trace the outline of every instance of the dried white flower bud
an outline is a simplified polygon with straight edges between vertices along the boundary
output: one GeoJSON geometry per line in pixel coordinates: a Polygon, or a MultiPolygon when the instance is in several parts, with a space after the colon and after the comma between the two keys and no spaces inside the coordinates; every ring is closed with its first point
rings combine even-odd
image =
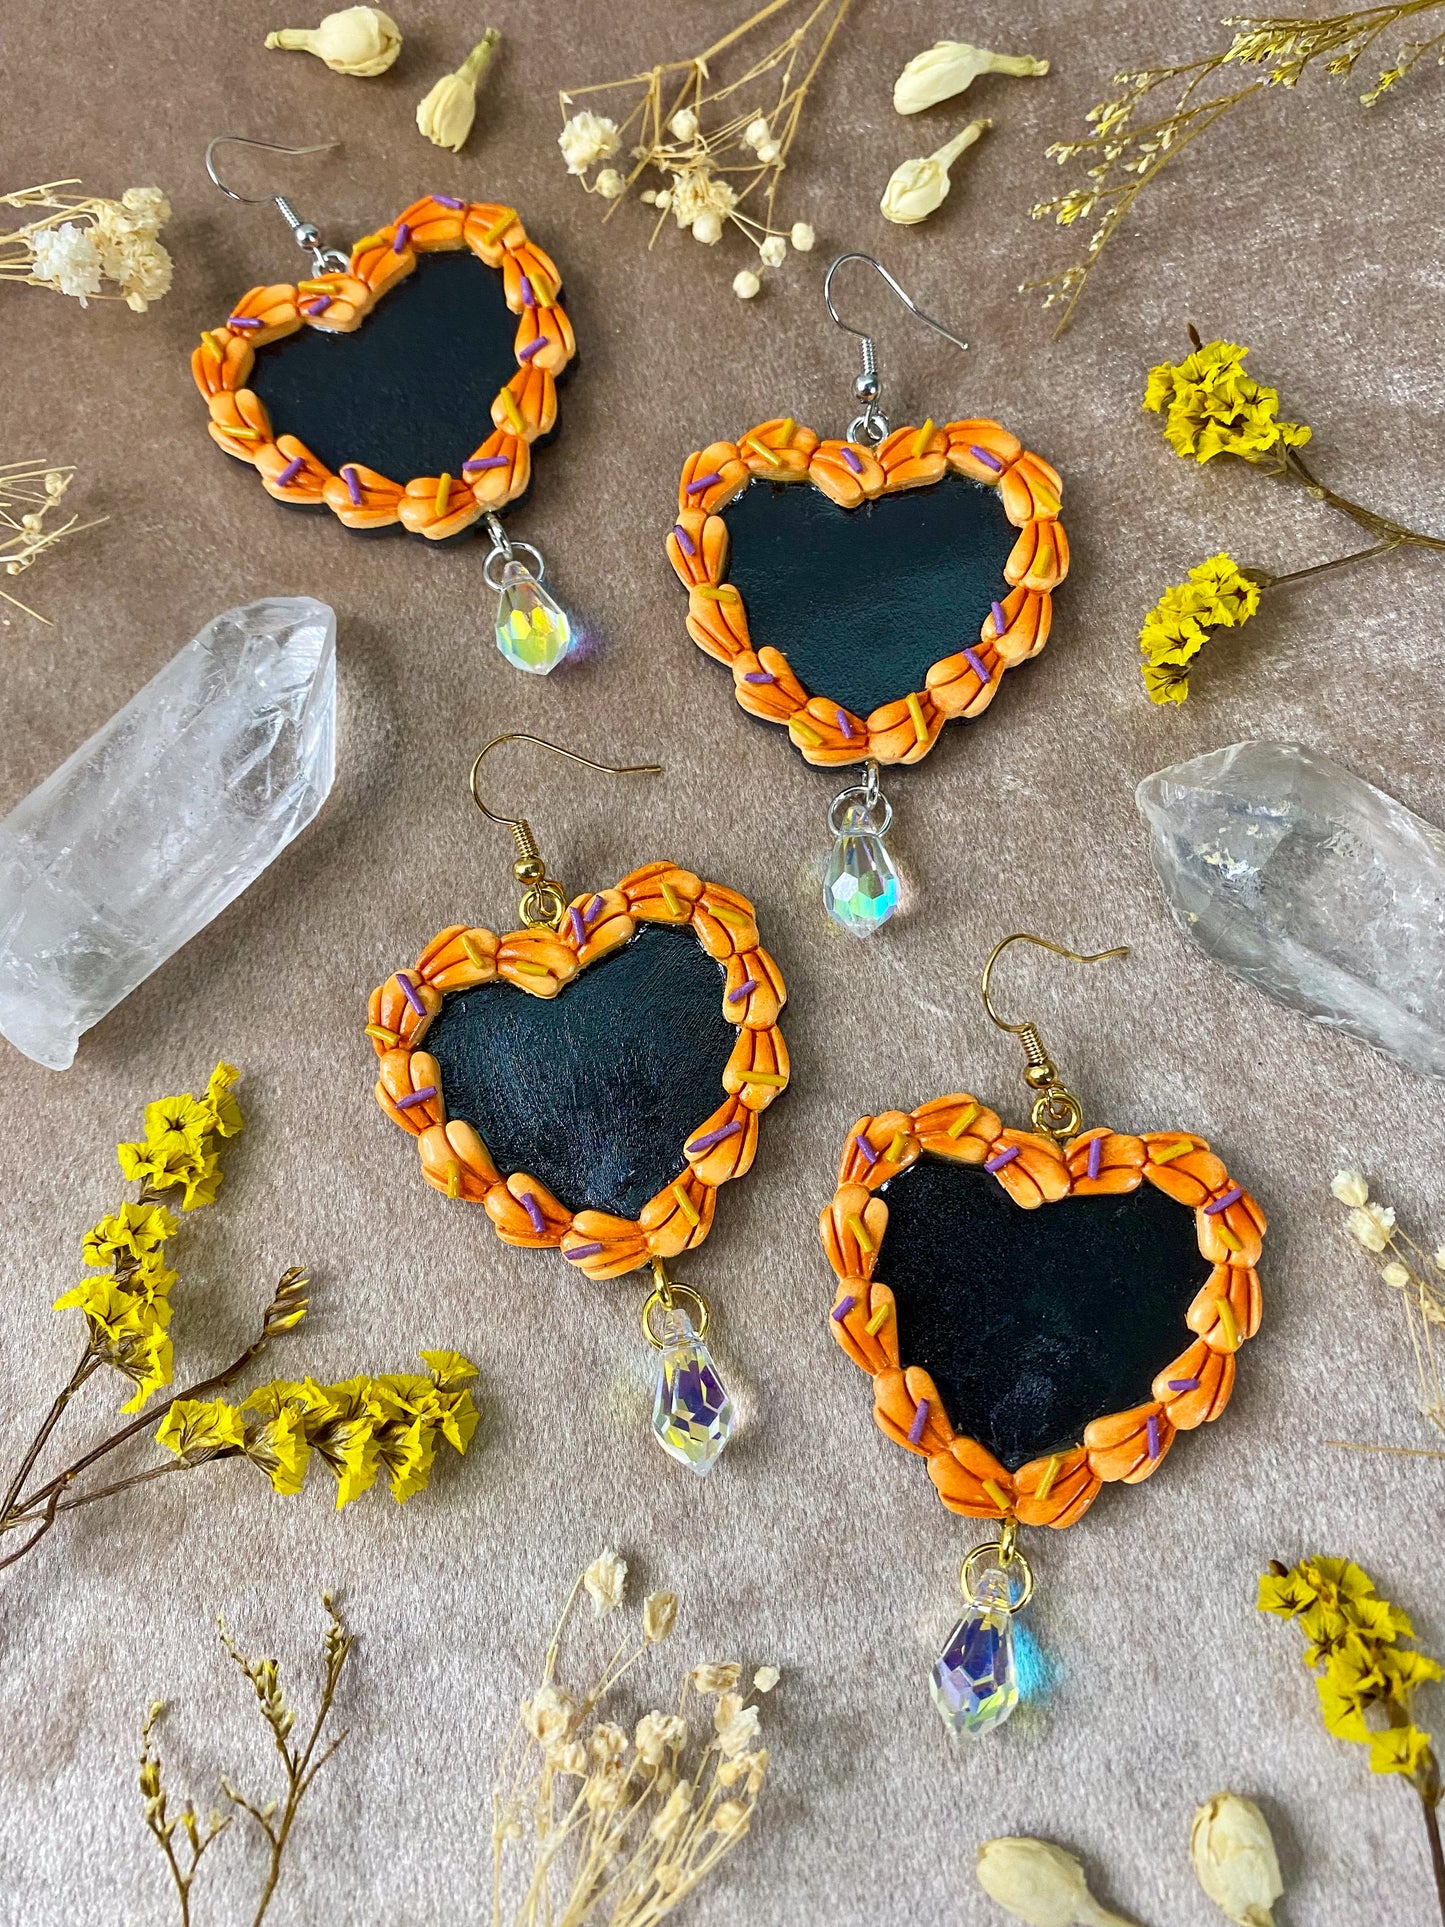
{"type": "Polygon", "coordinates": [[[790,237],[793,248],[801,252],[808,252],[813,249],[816,239],[814,229],[808,223],[800,221],[794,224],[790,237]]]}
{"type": "Polygon", "coordinates": [[[1040,76],[1049,72],[1049,62],[1029,56],[1004,56],[965,43],[942,41],[908,61],[895,84],[893,103],[898,114],[913,114],[964,92],[979,75],[993,72],[1016,76],[1040,76]]]}
{"type": "Polygon", "coordinates": [[[379,9],[365,5],[349,7],[326,16],[314,30],[281,30],[267,35],[264,44],[267,49],[303,50],[314,54],[334,71],[355,77],[372,77],[388,71],[400,53],[403,39],[395,21],[379,9]]]}
{"type": "Polygon", "coordinates": [[[697,114],[690,109],[683,109],[673,116],[669,124],[670,131],[678,141],[691,141],[697,135],[699,124],[697,114]]]}
{"type": "Polygon", "coordinates": [[[557,139],[570,173],[579,175],[596,162],[608,158],[617,152],[620,140],[617,124],[611,118],[584,111],[572,116],[565,123],[557,139]]]}
{"type": "Polygon", "coordinates": [[[634,1737],[635,1746],[643,1765],[650,1768],[658,1766],[667,1752],[676,1752],[684,1745],[688,1732],[686,1721],[677,1715],[648,1712],[638,1723],[634,1737]]]}
{"type": "Polygon", "coordinates": [[[546,1750],[563,1743],[577,1710],[575,1702],[565,1691],[551,1684],[540,1687],[535,1695],[523,1705],[522,1712],[524,1723],[531,1734],[546,1750]]]}
{"type": "Polygon", "coordinates": [[[489,28],[459,69],[439,79],[419,104],[416,111],[417,125],[423,136],[439,147],[455,152],[461,149],[472,129],[476,105],[476,91],[490,66],[501,37],[498,30],[489,28]]]}
{"type": "Polygon", "coordinates": [[[1330,1189],[1335,1198],[1348,1207],[1356,1208],[1364,1206],[1368,1199],[1368,1187],[1365,1179],[1359,1172],[1348,1169],[1337,1172],[1331,1181],[1330,1189]]]}
{"type": "Polygon", "coordinates": [[[782,265],[786,258],[788,249],[787,239],[780,235],[769,235],[760,243],[759,250],[760,257],[765,266],[774,268],[782,265]]]}
{"type": "Polygon", "coordinates": [[[1213,1797],[1196,1811],[1191,1829],[1190,1854],[1196,1875],[1207,1897],[1238,1927],[1274,1927],[1273,1905],[1285,1892],[1272,1838],[1262,1812],[1252,1801],[1226,1791],[1213,1797]]]}
{"type": "Polygon", "coordinates": [[[964,151],[976,142],[992,123],[985,118],[972,122],[952,141],[931,156],[904,162],[895,170],[888,183],[880,205],[885,218],[896,224],[911,225],[922,221],[940,206],[950,191],[950,167],[964,151]]]}
{"type": "Polygon", "coordinates": [[[747,1750],[760,1735],[760,1722],[757,1706],[743,1705],[738,1695],[730,1693],[722,1696],[715,1711],[714,1721],[719,1748],[724,1759],[729,1759],[747,1750]]]}
{"type": "Polygon", "coordinates": [[[589,1741],[589,1751],[594,1761],[601,1766],[609,1766],[621,1758],[628,1744],[626,1732],[611,1722],[601,1722],[595,1726],[589,1741]]]}
{"type": "Polygon", "coordinates": [[[650,1643],[658,1643],[669,1637],[675,1625],[678,1608],[678,1599],[675,1593],[668,1591],[659,1591],[649,1595],[644,1602],[643,1613],[644,1638],[650,1643]]]}
{"type": "Polygon", "coordinates": [[[745,130],[743,137],[745,144],[752,148],[756,149],[771,137],[771,130],[767,118],[760,116],[752,121],[745,130]]]}
{"type": "Polygon", "coordinates": [[[780,1680],[781,1675],[777,1666],[763,1666],[755,1672],[753,1683],[754,1689],[760,1693],[765,1694],[773,1690],[780,1680]]]}
{"type": "Polygon", "coordinates": [[[606,200],[617,200],[626,192],[626,181],[618,170],[609,167],[599,171],[593,184],[593,190],[606,200]]]}
{"type": "Polygon", "coordinates": [[[1071,1854],[1051,1844],[1028,1837],[1005,1837],[985,1842],[980,1848],[975,1871],[981,1887],[997,1904],[1030,1927],[1131,1927],[1131,1923],[1101,1907],[1090,1894],[1081,1863],[1071,1854]]]}
{"type": "Polygon", "coordinates": [[[626,1564],[612,1548],[603,1551],[585,1571],[582,1583],[592,1602],[595,1615],[599,1617],[615,1609],[621,1602],[624,1594],[627,1569],[626,1564]]]}
{"type": "Polygon", "coordinates": [[[727,1692],[735,1687],[740,1676],[741,1668],[737,1662],[702,1663],[692,1670],[690,1678],[693,1689],[704,1694],[719,1694],[727,1692]]]}
{"type": "Polygon", "coordinates": [[[740,1801],[728,1800],[720,1803],[714,1812],[709,1824],[712,1831],[727,1834],[738,1832],[746,1827],[748,1816],[748,1810],[740,1801]]]}
{"type": "Polygon", "coordinates": [[[781,144],[774,140],[769,139],[759,144],[756,150],[757,158],[760,163],[767,165],[771,165],[778,161],[781,155],[781,144]]]}
{"type": "Polygon", "coordinates": [[[586,1748],[580,1740],[575,1740],[553,1748],[548,1755],[548,1762],[555,1770],[580,1777],[585,1776],[588,1770],[588,1756],[586,1748]]]}
{"type": "Polygon", "coordinates": [[[663,1806],[652,1821],[649,1831],[653,1837],[661,1841],[668,1841],[682,1828],[690,1811],[690,1785],[680,1782],[672,1790],[663,1806]]]}
{"type": "Polygon", "coordinates": [[[705,209],[692,220],[691,232],[694,239],[705,245],[715,245],[721,238],[723,225],[721,215],[712,209],[705,209]]]}
{"type": "Polygon", "coordinates": [[[1387,1285],[1397,1289],[1402,1289],[1410,1285],[1412,1281],[1410,1271],[1407,1265],[1399,1261],[1392,1261],[1384,1266],[1381,1271],[1381,1277],[1387,1285]]]}
{"type": "Polygon", "coordinates": [[[671,189],[663,189],[657,191],[654,198],[654,203],[660,211],[664,211],[672,205],[673,195],[671,189]]]}
{"type": "Polygon", "coordinates": [[[1393,1208],[1370,1204],[1350,1211],[1345,1226],[1347,1233],[1366,1250],[1375,1253],[1383,1252],[1387,1247],[1394,1222],[1393,1208]]]}

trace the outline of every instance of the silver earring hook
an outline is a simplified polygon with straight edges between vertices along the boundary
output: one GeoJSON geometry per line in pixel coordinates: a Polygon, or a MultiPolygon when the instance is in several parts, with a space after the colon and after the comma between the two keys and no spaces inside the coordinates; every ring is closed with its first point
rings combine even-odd
{"type": "Polygon", "coordinates": [[[314,224],[303,219],[284,195],[272,192],[250,197],[240,194],[219,177],[215,163],[216,149],[227,144],[242,145],[274,153],[299,156],[332,151],[339,143],[335,140],[310,145],[294,146],[227,134],[215,137],[208,143],[205,154],[205,168],[210,180],[227,197],[244,204],[274,203],[291,228],[298,245],[309,251],[315,272],[345,272],[350,266],[350,257],[341,250],[322,248],[319,231],[314,224]]]}
{"type": "Polygon", "coordinates": [[[967,351],[967,344],[922,310],[890,272],[875,258],[863,252],[849,252],[835,258],[827,270],[824,287],[825,303],[830,317],[837,327],[858,337],[862,345],[863,370],[854,383],[855,397],[864,404],[862,413],[849,424],[848,439],[857,440],[865,437],[876,445],[883,440],[888,431],[887,421],[876,405],[880,392],[874,340],[867,332],[845,321],[839,314],[832,295],[832,285],[835,274],[842,265],[855,261],[864,263],[877,273],[910,312],[930,329],[962,351],[967,351]]]}

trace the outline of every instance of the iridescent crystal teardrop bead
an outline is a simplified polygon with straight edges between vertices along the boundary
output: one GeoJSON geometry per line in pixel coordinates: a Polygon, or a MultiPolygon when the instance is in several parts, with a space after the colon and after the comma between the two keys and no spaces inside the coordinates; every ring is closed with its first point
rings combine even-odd
{"type": "Polygon", "coordinates": [[[825,875],[824,892],[825,906],[834,920],[852,933],[864,937],[874,934],[895,914],[901,897],[899,880],[873,810],[862,800],[847,803],[840,822],[829,816],[837,836],[825,875]]]}
{"type": "Polygon", "coordinates": [[[1007,1573],[996,1568],[985,1573],[979,1583],[976,1599],[953,1629],[931,1672],[931,1696],[956,1744],[986,1734],[1008,1719],[1018,1703],[1019,1693],[1014,1653],[1012,1597],[1007,1573]]]}
{"type": "Polygon", "coordinates": [[[652,1429],[664,1451],[702,1477],[710,1470],[731,1438],[735,1411],[709,1350],[685,1312],[675,1306],[663,1314],[663,1339],[659,1349],[652,1429]]]}
{"type": "Polygon", "coordinates": [[[569,618],[524,562],[512,557],[502,564],[496,618],[496,638],[499,651],[515,666],[531,674],[547,674],[565,658],[573,637],[569,618]]]}

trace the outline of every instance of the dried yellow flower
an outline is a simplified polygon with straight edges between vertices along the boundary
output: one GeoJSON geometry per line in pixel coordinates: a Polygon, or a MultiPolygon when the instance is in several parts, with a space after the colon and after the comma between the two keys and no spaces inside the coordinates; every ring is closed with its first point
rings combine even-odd
{"type": "Polygon", "coordinates": [[[423,136],[439,147],[455,152],[460,150],[471,132],[475,114],[477,89],[489,69],[501,37],[498,30],[489,27],[459,69],[439,79],[419,104],[416,111],[417,125],[423,136]]]}
{"type": "Polygon", "coordinates": [[[1368,1185],[1362,1174],[1354,1170],[1341,1170],[1332,1179],[1330,1189],[1335,1198],[1348,1207],[1355,1208],[1364,1206],[1368,1200],[1368,1185]]]}
{"type": "Polygon", "coordinates": [[[981,74],[994,73],[1016,76],[1042,76],[1049,72],[1049,61],[1033,57],[1000,55],[963,42],[941,41],[908,61],[895,83],[893,102],[896,112],[905,115],[918,112],[964,92],[981,74]]]}
{"type": "Polygon", "coordinates": [[[970,123],[950,142],[930,156],[901,163],[890,178],[880,204],[884,217],[895,224],[910,225],[923,221],[943,203],[950,190],[950,168],[960,155],[976,142],[992,124],[989,119],[978,119],[970,123]]]}
{"type": "Polygon", "coordinates": [[[603,1551],[584,1572],[582,1583],[592,1602],[595,1615],[600,1617],[616,1608],[621,1602],[624,1594],[627,1569],[626,1563],[610,1548],[603,1551]]]}
{"type": "Polygon", "coordinates": [[[1224,1791],[1197,1809],[1191,1828],[1190,1853],[1196,1876],[1207,1897],[1238,1927],[1274,1927],[1273,1905],[1285,1892],[1270,1831],[1259,1806],[1240,1796],[1224,1791]]]}
{"type": "Polygon", "coordinates": [[[678,1608],[678,1597],[674,1592],[663,1590],[651,1594],[645,1599],[643,1609],[643,1628],[645,1640],[650,1644],[660,1642],[668,1638],[674,1629],[678,1608]]]}
{"type": "Polygon", "coordinates": [[[403,39],[394,19],[372,6],[353,6],[326,16],[314,30],[286,29],[267,34],[264,45],[269,49],[300,50],[314,54],[335,72],[355,77],[374,77],[387,71],[398,57],[403,39]]]}
{"type": "Polygon", "coordinates": [[[1098,1905],[1089,1891],[1081,1863],[1073,1855],[1049,1843],[1027,1837],[1004,1837],[984,1842],[979,1849],[975,1872],[981,1887],[1001,1908],[1033,1927],[1132,1927],[1131,1923],[1098,1905]]]}

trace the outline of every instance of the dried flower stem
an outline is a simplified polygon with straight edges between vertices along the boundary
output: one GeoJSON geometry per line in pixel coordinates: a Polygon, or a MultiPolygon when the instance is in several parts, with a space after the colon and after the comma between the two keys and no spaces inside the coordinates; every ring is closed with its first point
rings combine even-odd
{"type": "MultiPolygon", "coordinates": [[[[61,523],[46,527],[46,517],[55,513],[76,473],[74,465],[24,461],[0,464],[0,567],[7,576],[16,577],[66,537],[100,525],[109,518],[99,517],[85,523],[74,513],[61,523]]],[[[1,588],[0,597],[36,620],[50,626],[49,619],[1,588]]]]}
{"type": "MultiPolygon", "coordinates": [[[[1193,142],[1246,101],[1271,86],[1294,87],[1309,69],[1322,66],[1329,77],[1346,78],[1382,37],[1414,20],[1441,13],[1445,0],[1400,0],[1318,19],[1242,15],[1221,22],[1235,31],[1226,47],[1193,62],[1121,72],[1113,78],[1119,93],[1088,111],[1092,132],[1080,141],[1053,143],[1046,152],[1061,165],[1077,160],[1085,164],[1087,184],[1032,208],[1034,219],[1051,217],[1059,227],[1099,214],[1082,259],[1045,278],[1025,284],[1025,290],[1043,292],[1046,306],[1063,303],[1055,337],[1066,331],[1101,254],[1146,189],[1193,142]],[[1144,125],[1135,125],[1136,111],[1162,89],[1176,95],[1171,111],[1144,125]],[[1258,77],[1231,91],[1209,93],[1211,83],[1242,66],[1263,69],[1258,77]]],[[[1395,61],[1359,99],[1369,106],[1409,73],[1424,55],[1445,53],[1445,30],[1402,46],[1395,61]]]]}
{"type": "Polygon", "coordinates": [[[1445,1388],[1435,1334],[1445,1329],[1445,1283],[1439,1282],[1445,1274],[1445,1247],[1431,1255],[1397,1225],[1393,1209],[1370,1200],[1365,1180],[1356,1172],[1342,1172],[1333,1180],[1333,1193],[1348,1209],[1345,1232],[1374,1265],[1384,1284],[1397,1294],[1402,1308],[1415,1369],[1419,1412],[1440,1432],[1445,1434],[1445,1388]]]}

